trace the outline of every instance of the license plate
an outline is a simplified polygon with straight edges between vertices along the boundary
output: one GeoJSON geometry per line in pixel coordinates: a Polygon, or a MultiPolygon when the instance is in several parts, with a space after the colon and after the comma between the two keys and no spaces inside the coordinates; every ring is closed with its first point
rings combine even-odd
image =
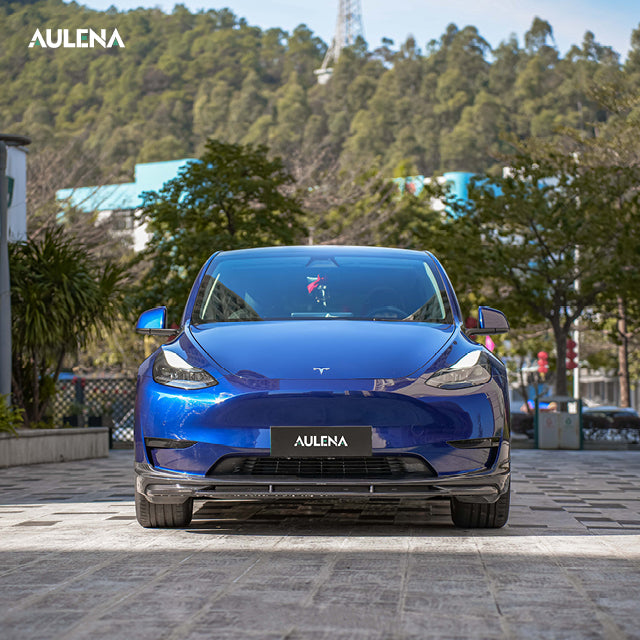
{"type": "Polygon", "coordinates": [[[274,426],[270,428],[271,440],[271,456],[278,457],[351,457],[372,456],[372,426],[312,427],[274,426]]]}

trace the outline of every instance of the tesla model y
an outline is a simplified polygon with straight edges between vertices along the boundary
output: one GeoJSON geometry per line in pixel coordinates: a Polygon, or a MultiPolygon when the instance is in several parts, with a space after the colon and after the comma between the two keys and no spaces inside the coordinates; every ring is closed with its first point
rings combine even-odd
{"type": "MultiPolygon", "coordinates": [[[[206,262],[194,283],[178,331],[167,328],[164,306],[144,312],[136,324],[139,333],[174,336],[141,364],[138,380],[135,426],[136,507],[138,522],[144,527],[183,527],[191,521],[194,499],[234,498],[376,496],[418,497],[450,500],[453,523],[462,527],[502,527],[509,512],[510,446],[507,376],[503,363],[465,331],[461,310],[448,277],[438,260],[428,252],[370,247],[306,246],[253,249],[217,252],[206,262]]],[[[476,336],[506,332],[509,326],[502,312],[480,306],[476,336]]]]}

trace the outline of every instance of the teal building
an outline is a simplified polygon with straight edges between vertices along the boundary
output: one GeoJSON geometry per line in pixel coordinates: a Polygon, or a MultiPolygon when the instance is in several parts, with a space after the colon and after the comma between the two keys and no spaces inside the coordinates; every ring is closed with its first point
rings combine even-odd
{"type": "Polygon", "coordinates": [[[143,225],[136,224],[134,214],[142,205],[142,194],[147,191],[158,191],[168,181],[176,177],[180,170],[195,159],[191,157],[163,162],[143,163],[135,165],[134,182],[69,189],[62,189],[56,192],[58,201],[67,203],[82,211],[89,213],[97,213],[99,220],[111,219],[116,230],[131,233],[133,240],[133,247],[137,252],[145,246],[148,235],[143,225]]]}

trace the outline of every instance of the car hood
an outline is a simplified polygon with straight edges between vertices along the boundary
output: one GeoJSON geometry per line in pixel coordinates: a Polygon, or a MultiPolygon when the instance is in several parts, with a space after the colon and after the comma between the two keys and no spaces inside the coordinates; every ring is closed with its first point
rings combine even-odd
{"type": "Polygon", "coordinates": [[[246,323],[219,323],[191,327],[191,334],[195,340],[219,366],[236,375],[250,377],[257,376],[275,379],[313,379],[398,378],[407,377],[428,363],[447,343],[455,332],[455,326],[379,321],[314,320],[310,321],[266,321],[246,323]]]}

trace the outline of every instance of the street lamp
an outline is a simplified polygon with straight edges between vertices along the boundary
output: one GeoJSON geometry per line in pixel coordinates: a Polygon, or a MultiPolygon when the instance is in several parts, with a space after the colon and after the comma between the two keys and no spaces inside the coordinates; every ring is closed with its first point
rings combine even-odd
{"type": "Polygon", "coordinates": [[[10,280],[8,250],[8,221],[9,187],[6,171],[8,162],[8,147],[27,146],[32,140],[24,136],[0,134],[0,396],[5,396],[8,405],[10,404],[12,365],[11,324],[10,280]]]}

